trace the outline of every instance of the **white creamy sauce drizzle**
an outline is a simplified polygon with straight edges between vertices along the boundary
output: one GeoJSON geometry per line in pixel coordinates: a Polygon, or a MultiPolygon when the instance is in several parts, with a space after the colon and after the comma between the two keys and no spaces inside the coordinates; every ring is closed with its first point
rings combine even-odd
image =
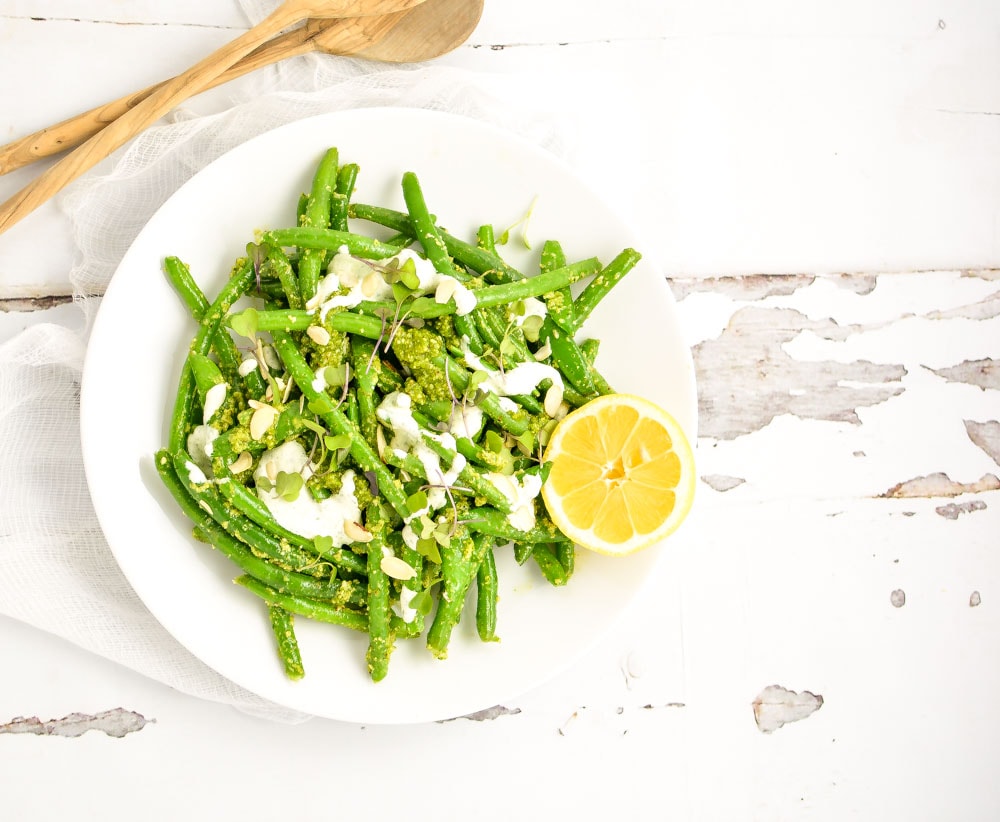
{"type": "Polygon", "coordinates": [[[206,393],[204,402],[203,415],[203,423],[208,424],[212,418],[218,411],[226,399],[228,388],[228,383],[222,382],[212,386],[206,393]]]}
{"type": "MultiPolygon", "coordinates": [[[[318,305],[321,319],[325,319],[328,312],[335,307],[354,307],[366,300],[394,300],[393,288],[379,275],[365,285],[367,278],[375,269],[351,256],[346,247],[341,247],[331,260],[327,273],[319,282],[316,294],[306,307],[314,310],[318,305]],[[364,288],[370,289],[371,293],[365,295],[364,288]]],[[[395,255],[378,261],[380,266],[389,266],[394,259],[402,266],[408,259],[413,261],[419,284],[416,293],[422,295],[432,294],[443,280],[454,280],[455,285],[452,298],[456,304],[456,314],[463,315],[473,310],[477,303],[475,294],[457,279],[437,272],[432,263],[411,249],[404,249],[395,255]]]]}
{"type": "MultiPolygon", "coordinates": [[[[361,513],[355,494],[355,476],[353,471],[347,469],[342,476],[342,484],[340,490],[329,498],[316,501],[304,487],[293,501],[286,500],[279,496],[275,490],[266,491],[258,486],[257,491],[259,497],[279,523],[287,529],[308,539],[318,536],[327,536],[331,538],[335,547],[348,544],[352,540],[345,534],[345,522],[361,522],[361,513]]],[[[296,441],[290,441],[264,453],[254,473],[255,482],[262,477],[268,478],[269,465],[272,472],[299,473],[307,480],[313,473],[308,456],[301,444],[296,441]]]]}
{"type": "Polygon", "coordinates": [[[189,435],[187,439],[187,451],[196,465],[206,474],[212,474],[211,458],[213,451],[213,441],[221,435],[218,430],[211,426],[203,424],[196,427],[189,435]]]}
{"type": "MultiPolygon", "coordinates": [[[[553,385],[563,386],[562,376],[558,370],[544,362],[525,362],[501,372],[486,366],[482,361],[469,347],[463,338],[462,345],[463,360],[468,367],[475,371],[486,371],[489,377],[478,385],[480,389],[505,397],[513,395],[531,394],[544,379],[550,379],[553,385]]],[[[508,410],[514,410],[516,406],[510,407],[501,402],[501,406],[508,410]]]]}
{"type": "Polygon", "coordinates": [[[519,302],[524,306],[524,314],[518,314],[514,313],[513,320],[518,327],[523,326],[524,322],[530,317],[538,317],[544,319],[548,314],[547,305],[541,300],[534,297],[529,297],[519,302]]]}
{"type": "Polygon", "coordinates": [[[534,527],[536,522],[535,511],[533,502],[540,492],[542,484],[541,478],[536,474],[526,474],[519,478],[498,473],[491,473],[486,476],[493,484],[509,501],[512,509],[507,518],[509,523],[515,528],[527,531],[534,527]]]}
{"type": "MultiPolygon", "coordinates": [[[[393,436],[388,446],[400,455],[412,454],[420,460],[429,485],[435,486],[427,489],[428,510],[437,510],[448,504],[447,491],[455,482],[467,463],[465,457],[457,453],[449,469],[444,470],[439,457],[424,440],[424,436],[434,439],[450,451],[454,452],[456,448],[455,437],[449,433],[436,433],[423,430],[413,416],[411,397],[404,392],[394,391],[385,397],[376,410],[376,416],[390,428],[393,436]]],[[[425,512],[417,512],[412,516],[418,516],[425,512]]]]}
{"type": "Polygon", "coordinates": [[[400,599],[392,604],[392,609],[400,618],[403,622],[410,623],[417,617],[417,611],[411,607],[411,603],[418,592],[413,590],[404,585],[400,589],[400,599]]]}
{"type": "Polygon", "coordinates": [[[185,466],[188,473],[189,481],[196,486],[208,482],[208,479],[204,472],[193,462],[186,461],[185,466]]]}

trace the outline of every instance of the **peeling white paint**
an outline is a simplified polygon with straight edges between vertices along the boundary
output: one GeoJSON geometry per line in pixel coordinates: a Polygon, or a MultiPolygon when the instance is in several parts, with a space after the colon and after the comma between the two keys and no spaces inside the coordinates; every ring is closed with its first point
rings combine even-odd
{"type": "Polygon", "coordinates": [[[819,709],[824,703],[823,697],[807,691],[795,692],[778,685],[772,685],[765,688],[752,703],[756,725],[762,733],[769,734],[789,723],[805,719],[819,709]]]}

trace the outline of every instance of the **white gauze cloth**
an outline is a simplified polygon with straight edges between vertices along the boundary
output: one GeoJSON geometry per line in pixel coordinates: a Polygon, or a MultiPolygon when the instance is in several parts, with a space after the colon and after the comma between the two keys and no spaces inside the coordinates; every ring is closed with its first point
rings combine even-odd
{"type": "MultiPolygon", "coordinates": [[[[252,137],[293,120],[324,112],[371,106],[401,106],[443,110],[493,122],[559,154],[566,154],[566,135],[583,134],[574,118],[585,113],[570,104],[554,83],[547,91],[528,73],[483,74],[432,64],[402,67],[312,54],[254,74],[225,112],[204,117],[176,111],[168,123],[151,128],[72,186],[60,201],[71,222],[78,253],[71,275],[75,301],[84,314],[84,333],[55,324],[35,325],[0,348],[0,614],[21,620],[186,693],[283,721],[299,721],[304,716],[275,706],[220,676],[188,652],[151,616],[118,568],[99,527],[86,485],[79,436],[79,390],[87,331],[102,294],[127,248],[154,211],[188,178],[219,155],[252,137]]],[[[250,21],[257,21],[278,4],[273,0],[242,0],[250,21]]]]}

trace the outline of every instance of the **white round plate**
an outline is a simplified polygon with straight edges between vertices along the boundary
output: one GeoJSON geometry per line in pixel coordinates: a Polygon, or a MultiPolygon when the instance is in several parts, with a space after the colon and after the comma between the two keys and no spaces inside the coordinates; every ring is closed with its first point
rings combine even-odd
{"type": "MultiPolygon", "coordinates": [[[[82,438],[89,486],[102,528],[121,568],[143,602],[172,635],[214,670],[260,696],[309,714],[358,723],[410,723],[452,718],[496,705],[539,685],[575,661],[629,603],[665,547],[661,545],[620,560],[580,551],[576,573],[565,588],[549,587],[532,563],[517,567],[509,550],[498,550],[500,589],[498,643],[481,643],[469,614],[455,630],[447,661],[433,659],[420,640],[399,641],[386,680],[372,684],[365,669],[365,635],[300,618],[296,625],[307,676],[298,683],[286,679],[277,657],[265,607],[251,593],[231,582],[238,572],[224,557],[192,538],[189,524],[159,482],[151,455],[166,444],[168,422],[181,366],[196,325],[162,273],[162,259],[173,254],[185,261],[211,300],[257,230],[295,225],[296,200],[306,190],[323,151],[337,146],[342,161],[361,165],[354,200],[404,209],[399,183],[404,170],[419,176],[430,209],[452,234],[472,240],[480,223],[493,223],[499,231],[518,220],[535,202],[528,229],[534,250],[524,248],[515,230],[503,252],[512,263],[537,272],[537,250],[545,238],[560,239],[570,260],[596,255],[605,263],[627,245],[644,250],[637,236],[566,167],[543,150],[477,121],[423,110],[373,108],[331,114],[298,121],[252,139],[210,164],[175,193],[150,220],[121,262],[104,299],[89,344],[82,390],[82,438]]],[[[602,339],[598,364],[616,389],[642,395],[672,411],[694,440],[696,401],[692,361],[678,329],[674,301],[661,273],[644,260],[622,281],[587,322],[583,335],[602,339]]]]}

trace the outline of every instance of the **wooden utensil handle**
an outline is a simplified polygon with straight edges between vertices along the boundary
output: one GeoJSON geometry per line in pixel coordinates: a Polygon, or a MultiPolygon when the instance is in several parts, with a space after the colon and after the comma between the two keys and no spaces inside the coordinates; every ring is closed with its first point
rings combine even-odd
{"type": "MultiPolygon", "coordinates": [[[[162,82],[94,108],[0,147],[0,176],[38,160],[78,146],[116,120],[162,86],[162,82]]],[[[210,89],[275,62],[306,53],[312,49],[312,32],[300,27],[272,39],[255,49],[210,82],[203,90],[210,89]]]]}
{"type": "Polygon", "coordinates": [[[248,53],[281,30],[295,24],[310,14],[309,0],[288,0],[262,22],[173,79],[166,81],[147,97],[47,170],[0,206],[0,233],[4,232],[52,197],[70,183],[184,100],[202,90],[214,79],[248,53]]]}

